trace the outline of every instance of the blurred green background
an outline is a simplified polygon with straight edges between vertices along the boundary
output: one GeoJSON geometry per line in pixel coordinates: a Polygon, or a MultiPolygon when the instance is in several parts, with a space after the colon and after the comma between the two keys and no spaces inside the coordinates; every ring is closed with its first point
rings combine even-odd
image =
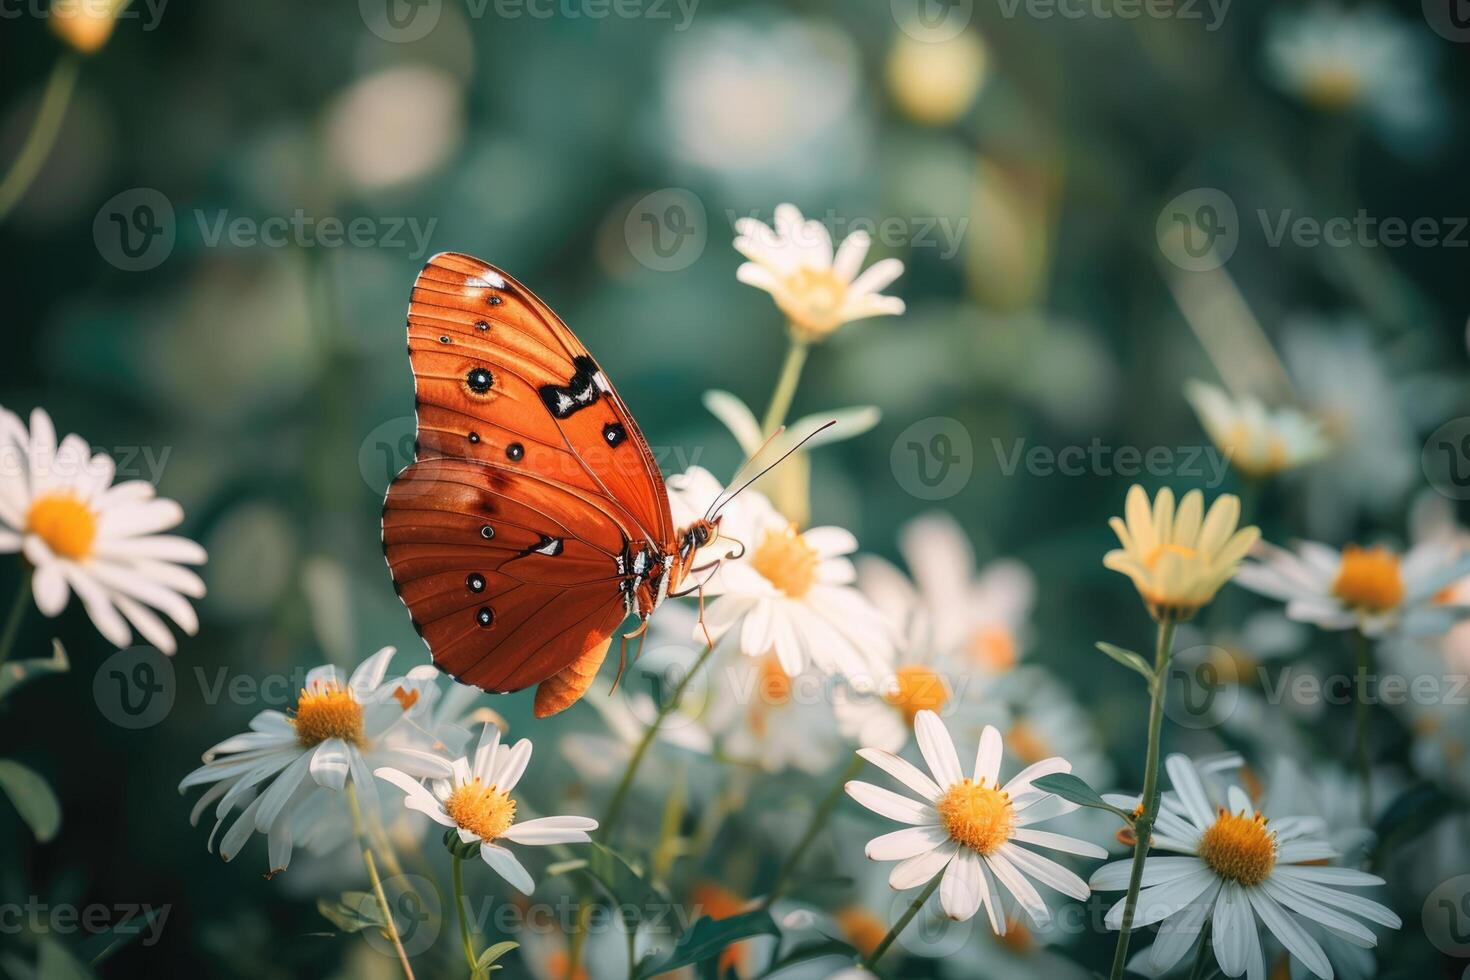
{"type": "MultiPolygon", "coordinates": [[[[81,59],[75,93],[38,179],[0,227],[6,286],[0,404],[24,414],[37,404],[186,507],[185,532],[209,548],[202,631],[179,645],[176,702],[162,722],[132,731],[110,723],[93,695],[94,674],[110,652],[74,607],[57,621],[27,620],[20,655],[41,656],[54,635],[70,650],[74,669],[5,702],[0,745],[53,780],[66,814],[58,840],[36,848],[8,808],[0,807],[0,891],[9,900],[170,904],[161,943],[118,953],[110,975],[255,977],[342,975],[354,939],[324,937],[310,882],[264,881],[258,840],[229,866],[210,853],[174,787],[205,747],[242,727],[262,705],[207,698],[219,677],[258,677],[397,644],[404,669],[423,655],[382,565],[377,520],[388,475],[405,463],[413,400],[403,335],[409,285],[429,253],[463,250],[505,267],[553,305],[599,358],[671,472],[695,461],[728,478],[739,451],[698,402],[714,386],[764,406],[786,343],[770,298],[736,282],[732,222],[790,200],[835,230],[875,229],[875,254],[902,258],[908,315],[852,325],[814,352],[794,410],[877,404],[882,423],[813,460],[814,519],[851,527],[867,550],[891,556],[901,522],[937,505],[961,520],[983,558],[1010,554],[1030,564],[1040,583],[1030,656],[1058,672],[1093,712],[1124,783],[1136,779],[1143,699],[1132,679],[1090,650],[1095,639],[1145,646],[1150,629],[1126,582],[1100,565],[1130,478],[1092,467],[1080,476],[1007,470],[1014,446],[1201,447],[1204,436],[1180,392],[1184,378],[1219,379],[1199,333],[1236,338],[1246,307],[1287,361],[1303,402],[1338,406],[1352,458],[1267,493],[1260,514],[1269,538],[1311,534],[1336,543],[1373,528],[1403,536],[1407,509],[1426,483],[1418,461],[1424,435],[1465,410],[1465,244],[1273,246],[1256,215],[1451,217],[1470,213],[1465,171],[1466,46],[1434,32],[1414,2],[1391,12],[1414,35],[1427,123],[1408,136],[1352,112],[1323,112],[1275,86],[1265,50],[1271,19],[1297,5],[1241,2],[1197,16],[1044,16],[1002,3],[841,2],[644,4],[637,16],[588,16],[589,5],[565,1],[544,18],[516,5],[173,1],[158,12],[135,3],[102,49],[81,59]],[[1194,188],[1220,189],[1238,210],[1239,243],[1219,274],[1191,277],[1160,250],[1155,227],[1168,203],[1194,188]],[[935,418],[953,420],[968,438],[961,491],[938,501],[917,496],[901,434],[935,418]],[[358,221],[362,241],[331,245],[320,220],[358,221]],[[255,240],[269,218],[286,219],[278,243],[255,240]]],[[[68,56],[38,2],[6,4],[0,27],[0,166],[18,152],[57,60],[68,56]]],[[[571,780],[545,727],[538,779],[571,780]]],[[[1143,481],[1233,490],[1189,471],[1143,481]]],[[[526,695],[494,703],[516,725],[530,718],[526,695]]],[[[17,568],[1,563],[0,595],[17,586],[17,568]]],[[[0,944],[24,952],[27,935],[1,935],[0,944]]]]}

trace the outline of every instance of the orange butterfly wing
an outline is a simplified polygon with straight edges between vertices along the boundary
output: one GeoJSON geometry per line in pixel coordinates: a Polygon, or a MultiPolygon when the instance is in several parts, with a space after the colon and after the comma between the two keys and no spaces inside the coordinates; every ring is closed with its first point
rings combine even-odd
{"type": "Polygon", "coordinates": [[[674,533],[663,479],[632,416],[591,356],[554,312],[525,287],[495,267],[465,255],[443,254],[432,258],[415,283],[408,315],[409,353],[415,379],[418,426],[416,461],[395,478],[384,504],[383,542],[394,585],[438,665],[458,679],[496,692],[521,689],[568,671],[590,682],[586,658],[605,653],[608,638],[626,616],[627,556],[631,547],[670,553],[674,533]]]}

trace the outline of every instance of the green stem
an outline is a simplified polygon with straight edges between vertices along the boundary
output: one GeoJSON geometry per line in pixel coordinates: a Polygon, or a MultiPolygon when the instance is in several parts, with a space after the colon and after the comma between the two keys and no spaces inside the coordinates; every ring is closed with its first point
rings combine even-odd
{"type": "Polygon", "coordinates": [[[30,574],[26,573],[23,577],[12,604],[11,608],[0,636],[0,664],[4,663],[9,657],[17,637],[20,624],[29,605],[30,591],[30,574]]]}
{"type": "Polygon", "coordinates": [[[794,397],[810,347],[809,341],[793,337],[782,366],[780,374],[762,425],[762,435],[768,438],[784,423],[794,397]]]}
{"type": "Polygon", "coordinates": [[[57,61],[48,79],[36,117],[17,157],[0,183],[0,223],[5,220],[33,182],[53,148],[73,94],[79,71],[79,58],[73,54],[63,54],[57,61]]]}
{"type": "Polygon", "coordinates": [[[1136,839],[1129,886],[1110,976],[1112,980],[1123,980],[1132,928],[1146,855],[1148,851],[1159,806],[1159,777],[1164,707],[1167,694],[1168,671],[1175,625],[1172,621],[1159,622],[1154,676],[1150,684],[1150,710],[1145,778],[1142,799],[1143,809],[1134,826],[1136,839]]]}
{"type": "Polygon", "coordinates": [[[863,967],[871,972],[875,972],[876,964],[911,921],[940,884],[944,874],[936,874],[925,888],[869,955],[862,962],[863,967]]]}
{"type": "Polygon", "coordinates": [[[567,962],[563,980],[575,980],[580,965],[590,923],[592,907],[584,889],[579,901],[578,918],[575,930],[570,938],[567,962]]]}
{"type": "Polygon", "coordinates": [[[1356,679],[1354,704],[1355,714],[1355,756],[1362,787],[1362,818],[1365,826],[1370,826],[1374,810],[1371,785],[1372,767],[1369,739],[1371,720],[1371,706],[1365,696],[1365,691],[1372,668],[1372,650],[1368,637],[1359,629],[1356,639],[1356,679]]]}
{"type": "Polygon", "coordinates": [[[1189,975],[1189,980],[1203,980],[1208,972],[1209,952],[1211,945],[1210,940],[1212,928],[1212,920],[1207,918],[1202,929],[1192,969],[1189,975]]]}
{"type": "Polygon", "coordinates": [[[462,858],[455,853],[452,857],[452,877],[460,934],[471,977],[473,978],[477,969],[477,960],[466,911],[467,904],[463,889],[462,858]]]}
{"type": "Polygon", "coordinates": [[[813,815],[803,836],[779,869],[774,883],[759,907],[769,909],[773,903],[779,899],[801,860],[842,799],[846,783],[860,774],[864,763],[863,757],[855,755],[828,793],[813,815]]]}
{"type": "Polygon", "coordinates": [[[346,787],[346,794],[351,814],[354,835],[359,843],[364,862],[379,908],[384,920],[384,928],[393,944],[406,980],[414,980],[414,975],[400,937],[378,873],[372,850],[364,833],[361,811],[353,784],[349,782],[346,787]]]}
{"type": "Polygon", "coordinates": [[[597,835],[599,840],[607,840],[621,814],[639,768],[667,716],[677,708],[686,690],[702,669],[714,650],[713,644],[709,644],[664,702],[637,745],[599,825],[597,835]]]}

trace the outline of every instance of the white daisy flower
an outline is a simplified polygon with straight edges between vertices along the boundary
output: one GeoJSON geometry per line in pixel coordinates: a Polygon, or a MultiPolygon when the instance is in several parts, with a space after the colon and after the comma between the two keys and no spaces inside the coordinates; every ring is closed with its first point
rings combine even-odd
{"type": "Polygon", "coordinates": [[[1239,585],[1286,603],[1288,617],[1332,630],[1357,628],[1370,637],[1397,630],[1415,636],[1440,636],[1470,611],[1470,607],[1439,602],[1441,590],[1470,572],[1470,558],[1449,541],[1430,541],[1417,545],[1401,556],[1385,546],[1362,547],[1350,544],[1341,551],[1316,542],[1298,542],[1295,552],[1263,543],[1256,549],[1256,560],[1243,565],[1236,577],[1239,585]]]}
{"type": "MultiPolygon", "coordinates": [[[[1359,919],[1398,929],[1402,921],[1387,907],[1342,889],[1382,885],[1383,879],[1363,872],[1321,863],[1340,856],[1324,839],[1321,819],[1298,816],[1269,818],[1254,808],[1249,797],[1235,784],[1225,789],[1223,806],[1211,795],[1194,764],[1183,755],[1171,755],[1165,763],[1174,792],[1164,794],[1153,840],[1155,849],[1183,856],[1151,856],[1145,859],[1142,890],[1138,895],[1134,928],[1162,922],[1157,939],[1130,967],[1156,976],[1168,971],[1192,949],[1207,918],[1212,921],[1210,940],[1216,960],[1225,976],[1263,980],[1267,977],[1258,920],[1287,951],[1323,980],[1333,977],[1332,967],[1320,944],[1309,935],[1303,923],[1315,923],[1361,947],[1372,948],[1378,939],[1359,919]]],[[[1127,890],[1132,861],[1123,859],[1095,871],[1089,884],[1098,891],[1127,890]]],[[[1111,929],[1120,928],[1127,897],[1110,908],[1104,923],[1111,929]]]]}
{"type": "Polygon", "coordinates": [[[119,648],[131,644],[134,628],[146,641],[166,653],[175,652],[175,639],[157,609],[190,636],[198,630],[198,617],[186,597],[202,598],[206,588],[197,574],[182,566],[203,564],[207,554],[198,544],[182,537],[159,533],[179,525],[185,514],[173,500],[156,497],[153,485],[135,479],[114,485],[115,463],[105,452],[94,453],[82,438],[72,433],[59,442],[50,416],[39,407],[32,411],[29,429],[15,414],[0,407],[0,553],[21,553],[34,570],[31,588],[38,608],[48,617],[58,616],[74,591],[100,634],[119,648]]]}
{"type": "Polygon", "coordinates": [[[341,837],[293,820],[298,809],[324,820],[341,816],[344,810],[310,799],[318,789],[338,794],[350,781],[366,810],[377,811],[378,797],[372,767],[387,765],[425,777],[449,777],[451,764],[435,750],[435,739],[416,725],[412,717],[425,710],[412,681],[384,678],[395,648],[385,647],[359,665],[345,681],[335,665],[320,666],[309,671],[292,713],[264,710],[250,722],[250,731],[222,741],[203,754],[204,765],[187,775],[179,785],[180,792],[199,785],[210,785],[190,814],[193,825],[212,803],[216,820],[209,842],[212,851],[216,834],[237,807],[243,808],[219,842],[219,854],[227,861],[235,856],[253,831],[267,834],[270,865],[274,872],[287,868],[296,837],[310,835],[339,841],[341,837]]]}
{"type": "Polygon", "coordinates": [[[740,218],[735,224],[734,247],[749,260],[736,270],[739,281],[769,292],[790,322],[794,335],[811,342],[820,341],[846,323],[875,316],[903,314],[904,300],[879,293],[903,274],[904,264],[896,258],[885,258],[858,274],[872,242],[866,232],[854,231],[835,250],[830,233],[820,221],[804,219],[800,211],[790,203],[777,206],[773,228],[754,218],[740,218]]]}
{"type": "Polygon", "coordinates": [[[523,738],[512,747],[501,747],[499,727],[489,723],[484,726],[473,761],[462,757],[453,761],[450,778],[436,778],[427,789],[419,780],[417,774],[392,767],[376,768],[375,775],[404,790],[406,807],[423,813],[441,825],[456,830],[462,844],[478,843],[480,856],[489,867],[524,894],[531,895],[536,884],[512,852],[498,842],[505,841],[527,846],[590,842],[589,832],[597,828],[597,821],[579,816],[551,816],[516,822],[517,803],[510,795],[524,774],[532,753],[532,742],[523,738]]]}
{"type": "Polygon", "coordinates": [[[918,801],[861,781],[847,782],[847,794],[876,813],[913,826],[871,840],[866,855],[873,860],[901,862],[890,872],[890,885],[897,890],[915,888],[943,875],[939,888],[941,906],[952,919],[967,921],[984,905],[993,931],[999,935],[1007,931],[1000,886],[1010,894],[1038,927],[1050,921],[1050,910],[1031,882],[1032,878],[1081,902],[1089,896],[1087,884],[1067,868],[1021,845],[1028,844],[1085,857],[1106,858],[1106,850],[1091,843],[1035,829],[1035,825],[1077,809],[1076,805],[1034,788],[1033,780],[1049,774],[1070,772],[1071,764],[1058,757],[1028,766],[1003,785],[998,779],[1004,747],[1000,732],[988,726],[982,735],[972,777],[964,777],[954,744],[938,716],[925,710],[916,717],[915,730],[920,750],[933,778],[894,754],[869,748],[858,752],[921,797],[918,801]]]}
{"type": "Polygon", "coordinates": [[[1212,600],[1220,588],[1236,574],[1240,561],[1259,538],[1259,529],[1253,526],[1237,530],[1240,513],[1239,498],[1229,494],[1218,497],[1206,515],[1200,490],[1186,492],[1176,511],[1174,494],[1167,486],[1157,493],[1151,509],[1144,488],[1135,484],[1128,493],[1124,519],[1114,517],[1109,522],[1123,547],[1105,555],[1104,566],[1130,576],[1154,618],[1163,621],[1187,619],[1212,600]]]}
{"type": "MultiPolygon", "coordinates": [[[[800,676],[810,663],[823,673],[860,677],[877,676],[893,652],[892,636],[882,616],[853,585],[857,573],[848,555],[857,550],[857,540],[845,529],[829,526],[800,531],[755,490],[746,489],[732,505],[720,508],[719,569],[705,579],[704,595],[716,597],[705,607],[703,625],[696,628],[696,638],[703,642],[706,630],[714,642],[734,631],[744,654],[757,658],[774,651],[788,677],[800,676]]],[[[720,489],[718,481],[697,467],[670,481],[671,504],[677,520],[681,513],[705,514],[720,489]]]]}
{"type": "Polygon", "coordinates": [[[1265,478],[1308,464],[1327,455],[1332,447],[1321,424],[1306,414],[1291,407],[1269,408],[1253,397],[1233,398],[1222,389],[1199,381],[1186,383],[1185,393],[1211,440],[1237,470],[1251,478],[1265,478]]]}
{"type": "Polygon", "coordinates": [[[1439,115],[1428,70],[1433,51],[1412,26],[1373,4],[1348,9],[1328,3],[1318,3],[1304,10],[1278,14],[1270,23],[1266,49],[1268,67],[1277,86],[1316,109],[1327,112],[1355,112],[1366,116],[1391,136],[1419,136],[1434,125],[1439,115]]]}
{"type": "Polygon", "coordinates": [[[828,772],[843,753],[843,743],[832,709],[831,679],[812,669],[793,677],[786,672],[775,652],[760,657],[726,656],[713,670],[711,697],[703,720],[719,738],[723,755],[771,773],[792,769],[815,775],[828,772]]]}

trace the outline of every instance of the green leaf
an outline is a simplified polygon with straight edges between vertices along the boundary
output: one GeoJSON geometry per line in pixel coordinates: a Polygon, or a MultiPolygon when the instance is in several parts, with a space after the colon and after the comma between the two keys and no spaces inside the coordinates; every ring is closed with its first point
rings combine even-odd
{"type": "Polygon", "coordinates": [[[50,936],[42,936],[38,943],[39,954],[37,971],[40,980],[93,980],[94,975],[90,969],[76,958],[67,948],[50,936]]]}
{"type": "Polygon", "coordinates": [[[360,891],[345,891],[337,899],[325,898],[318,899],[317,910],[343,933],[355,933],[367,928],[384,928],[386,924],[373,894],[360,891]]]}
{"type": "Polygon", "coordinates": [[[15,689],[27,682],[43,676],[64,673],[69,670],[69,661],[64,648],[59,640],[52,640],[52,656],[48,658],[35,658],[9,662],[0,668],[0,699],[4,698],[15,689]]]}
{"type": "Polygon", "coordinates": [[[719,920],[700,918],[679,940],[666,958],[650,967],[642,976],[654,976],[704,962],[717,956],[731,944],[756,936],[778,934],[776,923],[768,911],[758,909],[719,920]]]}
{"type": "Polygon", "coordinates": [[[834,957],[844,957],[856,962],[861,954],[847,942],[833,938],[829,938],[795,947],[773,964],[762,976],[767,977],[799,964],[834,957]]]}
{"type": "Polygon", "coordinates": [[[601,885],[616,904],[625,910],[636,910],[640,918],[642,911],[660,902],[659,897],[652,887],[642,876],[621,854],[601,843],[594,842],[588,845],[588,856],[585,871],[601,885]]]}
{"type": "Polygon", "coordinates": [[[1070,773],[1055,773],[1035,779],[1032,784],[1035,788],[1051,793],[1068,801],[1082,806],[1104,810],[1115,814],[1131,824],[1134,818],[1132,814],[1108,803],[1091,787],[1082,779],[1070,773]]]}
{"type": "Polygon", "coordinates": [[[487,948],[478,957],[476,963],[476,971],[487,974],[503,967],[497,966],[497,961],[507,954],[519,948],[519,943],[512,941],[502,941],[487,948]]]}
{"type": "Polygon", "coordinates": [[[1390,849],[1412,841],[1454,810],[1454,802],[1432,783],[1419,783],[1404,791],[1385,808],[1374,829],[1376,844],[1372,863],[1377,866],[1390,849]]]}
{"type": "Polygon", "coordinates": [[[44,778],[28,768],[12,760],[0,760],[0,787],[11,800],[17,811],[33,832],[39,842],[45,843],[54,838],[60,827],[61,813],[59,802],[44,778]]]}
{"type": "Polygon", "coordinates": [[[1152,684],[1155,679],[1154,670],[1142,656],[1132,651],[1104,642],[1097,642],[1096,647],[1115,661],[1137,672],[1152,684]]]}

